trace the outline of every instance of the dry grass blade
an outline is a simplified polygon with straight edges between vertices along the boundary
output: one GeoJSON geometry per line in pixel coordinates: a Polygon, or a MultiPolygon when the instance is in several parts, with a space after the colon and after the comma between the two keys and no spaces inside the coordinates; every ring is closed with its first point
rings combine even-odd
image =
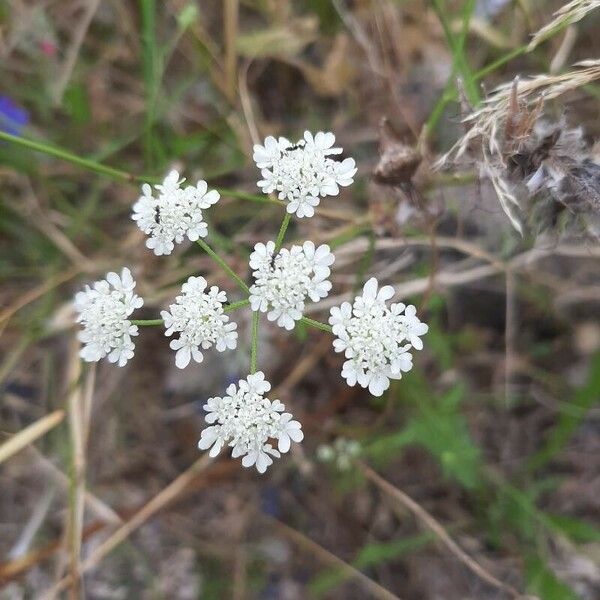
{"type": "Polygon", "coordinates": [[[543,101],[551,100],[600,78],[600,59],[582,61],[577,64],[576,69],[562,74],[554,75],[539,75],[518,81],[517,98],[514,97],[515,85],[513,81],[501,85],[492,91],[484,102],[483,106],[466,117],[463,121],[469,128],[468,132],[458,140],[450,150],[436,163],[436,167],[441,167],[453,158],[458,158],[467,152],[470,146],[478,141],[485,146],[490,154],[498,154],[500,147],[498,136],[501,131],[512,106],[516,101],[524,106],[531,106],[543,101]]]}
{"type": "Polygon", "coordinates": [[[519,207],[518,201],[512,192],[507,182],[495,168],[488,162],[484,159],[486,167],[486,174],[490,180],[493,186],[502,208],[513,226],[522,236],[523,228],[518,216],[515,214],[513,206],[519,207]]]}
{"type": "Polygon", "coordinates": [[[12,304],[6,307],[0,314],[0,325],[12,317],[18,311],[32,302],[43,296],[58,286],[68,281],[78,275],[82,271],[78,266],[65,271],[56,276],[48,278],[40,285],[27,292],[21,296],[12,304]]]}
{"type": "MultiPolygon", "coordinates": [[[[82,562],[79,571],[80,576],[96,566],[111,552],[141,526],[183,492],[196,476],[207,467],[211,460],[206,453],[146,504],[130,519],[110,535],[110,537],[100,544],[88,558],[82,562]]],[[[64,578],[42,596],[46,599],[54,598],[72,583],[72,576],[70,575],[64,578]]]]}
{"type": "Polygon", "coordinates": [[[463,120],[468,130],[454,145],[449,151],[436,162],[435,168],[440,168],[449,163],[457,160],[464,155],[472,155],[477,157],[485,174],[490,178],[502,208],[514,227],[522,234],[522,229],[513,207],[518,207],[519,203],[500,171],[506,167],[505,138],[514,127],[514,121],[518,115],[532,127],[542,108],[545,101],[557,98],[571,91],[586,85],[600,78],[600,59],[578,62],[575,70],[556,75],[538,75],[523,80],[515,79],[496,88],[485,100],[482,107],[473,112],[463,120]]]}
{"type": "Polygon", "coordinates": [[[554,13],[554,19],[535,33],[527,49],[531,51],[542,42],[552,36],[558,30],[569,24],[577,22],[584,18],[588,13],[600,7],[600,0],[573,0],[554,13]]]}
{"type": "Polygon", "coordinates": [[[79,356],[79,343],[74,336],[71,342],[66,379],[69,390],[67,401],[72,459],[72,472],[67,531],[67,535],[69,554],[69,566],[71,574],[71,597],[79,598],[79,564],[81,551],[84,511],[85,481],[85,450],[84,435],[82,387],[80,382],[81,374],[81,362],[79,356]]]}
{"type": "Polygon", "coordinates": [[[500,581],[462,550],[458,545],[449,535],[441,524],[415,501],[402,491],[391,484],[381,477],[365,464],[358,462],[358,466],[367,479],[374,483],[383,492],[397,501],[409,510],[433,532],[444,544],[452,554],[476,575],[494,587],[503,591],[515,598],[524,598],[514,587],[500,581]]]}
{"type": "Polygon", "coordinates": [[[224,0],[223,20],[225,39],[225,78],[227,98],[233,105],[236,99],[237,63],[236,41],[238,34],[239,4],[239,0],[224,0]]]}
{"type": "MultiPolygon", "coordinates": [[[[91,492],[87,488],[84,492],[86,505],[87,509],[97,516],[101,521],[108,524],[117,525],[121,524],[122,520],[114,510],[91,492]]],[[[46,457],[33,446],[28,449],[32,457],[37,463],[43,471],[46,474],[63,490],[68,489],[70,482],[68,477],[50,460],[46,457]]]]}
{"type": "Polygon", "coordinates": [[[269,517],[269,521],[274,523],[282,533],[299,546],[307,550],[327,564],[339,569],[353,579],[361,583],[365,590],[369,592],[373,598],[384,600],[400,600],[400,598],[371,579],[358,570],[301,533],[278,520],[269,517]]]}
{"type": "Polygon", "coordinates": [[[59,75],[56,80],[52,93],[55,104],[58,106],[62,100],[65,91],[69,82],[85,37],[89,27],[97,11],[100,4],[100,0],[88,0],[85,4],[85,11],[80,21],[75,27],[67,53],[59,75]]]}
{"type": "Polygon", "coordinates": [[[57,410],[40,419],[14,435],[0,446],[0,464],[15,454],[27,447],[63,421],[65,414],[65,410],[57,410]]]}

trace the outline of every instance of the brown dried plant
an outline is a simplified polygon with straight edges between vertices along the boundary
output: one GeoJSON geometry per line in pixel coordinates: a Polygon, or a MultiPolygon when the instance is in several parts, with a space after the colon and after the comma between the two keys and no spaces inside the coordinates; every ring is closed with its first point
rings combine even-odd
{"type": "Polygon", "coordinates": [[[571,210],[600,210],[600,169],[579,128],[569,129],[564,119],[554,123],[543,121],[542,114],[545,102],[559,97],[600,78],[600,60],[587,60],[576,65],[574,70],[558,75],[539,75],[523,80],[518,78],[497,88],[487,97],[482,106],[462,120],[468,130],[436,164],[438,168],[467,156],[475,160],[483,177],[489,178],[495,190],[502,208],[514,227],[522,234],[523,229],[520,216],[521,204],[518,197],[519,184],[525,184],[529,196],[543,191],[571,210]]]}

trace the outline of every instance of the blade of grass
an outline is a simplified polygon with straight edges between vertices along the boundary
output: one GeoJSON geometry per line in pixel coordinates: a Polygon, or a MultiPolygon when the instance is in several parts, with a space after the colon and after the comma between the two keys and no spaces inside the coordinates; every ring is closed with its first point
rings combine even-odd
{"type": "Polygon", "coordinates": [[[298,546],[306,550],[312,555],[329,565],[337,568],[346,576],[361,584],[365,591],[369,592],[371,596],[380,600],[400,600],[400,598],[368,577],[353,566],[347,563],[312,540],[299,531],[274,518],[263,516],[276,526],[278,531],[282,533],[298,546]]]}
{"type": "Polygon", "coordinates": [[[156,0],[141,0],[142,50],[142,67],[145,90],[145,100],[146,104],[144,132],[144,152],[146,168],[152,169],[155,164],[154,142],[153,129],[155,106],[157,94],[157,53],[155,33],[156,23],[156,0]]]}
{"type": "Polygon", "coordinates": [[[569,404],[571,408],[576,407],[581,410],[577,412],[562,413],[558,422],[550,434],[543,448],[531,457],[527,466],[532,471],[538,470],[547,464],[556,454],[562,450],[585,417],[587,413],[596,403],[600,402],[600,353],[594,359],[591,364],[587,382],[581,389],[577,391],[569,404]]]}
{"type": "Polygon", "coordinates": [[[45,416],[14,435],[0,446],[0,464],[23,449],[30,445],[62,422],[65,416],[65,411],[61,409],[53,412],[45,416]]]}
{"type": "Polygon", "coordinates": [[[250,374],[255,374],[257,367],[258,336],[258,331],[259,325],[260,315],[259,311],[253,311],[252,315],[251,336],[251,347],[250,370],[250,374]]]}
{"type": "Polygon", "coordinates": [[[79,343],[75,337],[70,344],[69,361],[66,378],[67,386],[71,388],[68,394],[67,401],[71,450],[71,481],[69,497],[69,507],[67,527],[67,542],[69,554],[69,569],[71,576],[71,583],[69,591],[70,597],[76,599],[80,598],[80,590],[81,582],[79,570],[82,540],[84,509],[85,481],[85,465],[86,461],[84,440],[83,405],[81,378],[82,372],[79,354],[79,343]]]}
{"type": "Polygon", "coordinates": [[[377,486],[381,491],[395,500],[415,515],[429,530],[433,532],[453,555],[478,577],[492,586],[509,594],[514,598],[522,598],[521,594],[513,587],[500,581],[466,553],[450,536],[442,525],[431,515],[410,497],[401,490],[397,488],[384,479],[364,463],[357,462],[357,465],[364,476],[377,486]]]}
{"type": "MultiPolygon", "coordinates": [[[[107,176],[114,180],[132,183],[158,183],[162,182],[162,177],[145,175],[138,175],[109,166],[93,160],[81,157],[64,149],[45,142],[28,139],[0,131],[0,141],[9,142],[31,150],[45,154],[76,165],[90,171],[107,176]]],[[[266,195],[261,195],[223,188],[215,188],[223,196],[255,202],[275,204],[285,206],[285,202],[271,198],[266,195]]]]}
{"type": "Polygon", "coordinates": [[[463,9],[462,15],[463,26],[460,34],[456,35],[452,30],[448,14],[448,10],[445,0],[432,0],[432,6],[442,26],[450,50],[453,56],[453,74],[459,73],[464,81],[465,91],[470,102],[475,105],[481,101],[481,97],[476,82],[473,72],[470,67],[465,52],[465,45],[469,22],[475,6],[475,0],[467,0],[463,9]]]}
{"type": "MultiPolygon", "coordinates": [[[[80,575],[82,575],[96,566],[109,554],[124,541],[135,531],[182,493],[198,474],[206,469],[212,460],[206,453],[197,460],[186,470],[149,501],[132,517],[110,535],[105,541],[98,545],[85,561],[81,564],[80,575]]],[[[46,599],[52,598],[67,588],[71,583],[71,576],[67,575],[41,597],[46,599]]]]}

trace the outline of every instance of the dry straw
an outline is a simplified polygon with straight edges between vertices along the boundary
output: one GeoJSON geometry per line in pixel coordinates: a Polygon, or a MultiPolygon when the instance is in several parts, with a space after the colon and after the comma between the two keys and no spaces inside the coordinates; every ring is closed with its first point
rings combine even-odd
{"type": "Polygon", "coordinates": [[[565,5],[554,13],[554,19],[535,33],[527,49],[528,51],[532,50],[542,42],[551,37],[558,31],[571,24],[579,21],[584,18],[587,14],[597,8],[600,8],[600,0],[575,0],[565,5]]]}
{"type": "Polygon", "coordinates": [[[552,75],[538,75],[522,80],[517,79],[501,85],[492,91],[480,108],[468,115],[463,121],[468,130],[436,164],[438,168],[467,154],[481,157],[481,170],[491,181],[504,211],[515,228],[521,233],[522,229],[516,210],[520,205],[504,175],[506,165],[505,161],[504,146],[507,121],[514,117],[515,109],[522,114],[530,108],[534,115],[538,114],[544,102],[554,99],[588,84],[600,78],[600,59],[582,61],[576,64],[574,70],[562,74],[552,75]]]}

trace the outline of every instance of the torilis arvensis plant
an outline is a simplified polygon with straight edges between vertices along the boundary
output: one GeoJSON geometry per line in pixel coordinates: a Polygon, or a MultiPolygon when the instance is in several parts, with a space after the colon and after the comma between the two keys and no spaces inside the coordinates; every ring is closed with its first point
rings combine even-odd
{"type": "Polygon", "coordinates": [[[193,362],[202,363],[204,351],[223,352],[237,348],[237,326],[228,313],[248,305],[253,312],[250,375],[227,388],[223,396],[210,397],[204,406],[208,426],[202,432],[198,446],[215,457],[226,444],[232,448],[232,457],[242,457],[244,467],[254,466],[261,473],[294,442],[303,441],[301,425],[279,400],[266,397],[272,386],[258,369],[256,354],[259,314],[265,311],[268,320],[289,331],[299,320],[334,334],[333,349],[345,355],[341,376],[352,386],[358,384],[377,397],[383,394],[391,382],[412,368],[412,349],[420,350],[428,326],[419,320],[414,306],[390,302],[395,294],[392,286],[380,286],[375,278],[369,279],[358,297],[330,310],[329,326],[303,316],[307,302],[318,302],[331,292],[330,271],[335,259],[327,244],[316,246],[311,240],[285,249],[282,245],[291,217],[312,217],[322,197],[339,195],[340,187],[350,186],[357,171],[354,159],[336,160],[342,149],[334,146],[336,137],[331,133],[306,134],[295,144],[284,138],[267,137],[263,145],[255,145],[253,158],[262,175],[258,187],[286,202],[287,212],[276,240],[256,244],[248,262],[254,282],[249,287],[203,239],[209,234],[203,212],[219,201],[219,192],[209,189],[205,180],[189,186],[174,170],[154,189],[145,183],[141,196],[134,205],[132,218],[147,236],[146,245],[157,255],[169,255],[185,239],[198,243],[234,280],[246,297],[230,304],[226,292],[208,284],[204,276],[190,277],[167,309],[161,311],[161,319],[140,322],[130,318],[144,302],[134,291],[136,283],[127,267],[120,274],[112,273],[75,295],[75,306],[81,326],[82,358],[87,361],[107,360],[122,367],[133,357],[138,326],[164,324],[177,367],[183,369],[193,362]]]}

